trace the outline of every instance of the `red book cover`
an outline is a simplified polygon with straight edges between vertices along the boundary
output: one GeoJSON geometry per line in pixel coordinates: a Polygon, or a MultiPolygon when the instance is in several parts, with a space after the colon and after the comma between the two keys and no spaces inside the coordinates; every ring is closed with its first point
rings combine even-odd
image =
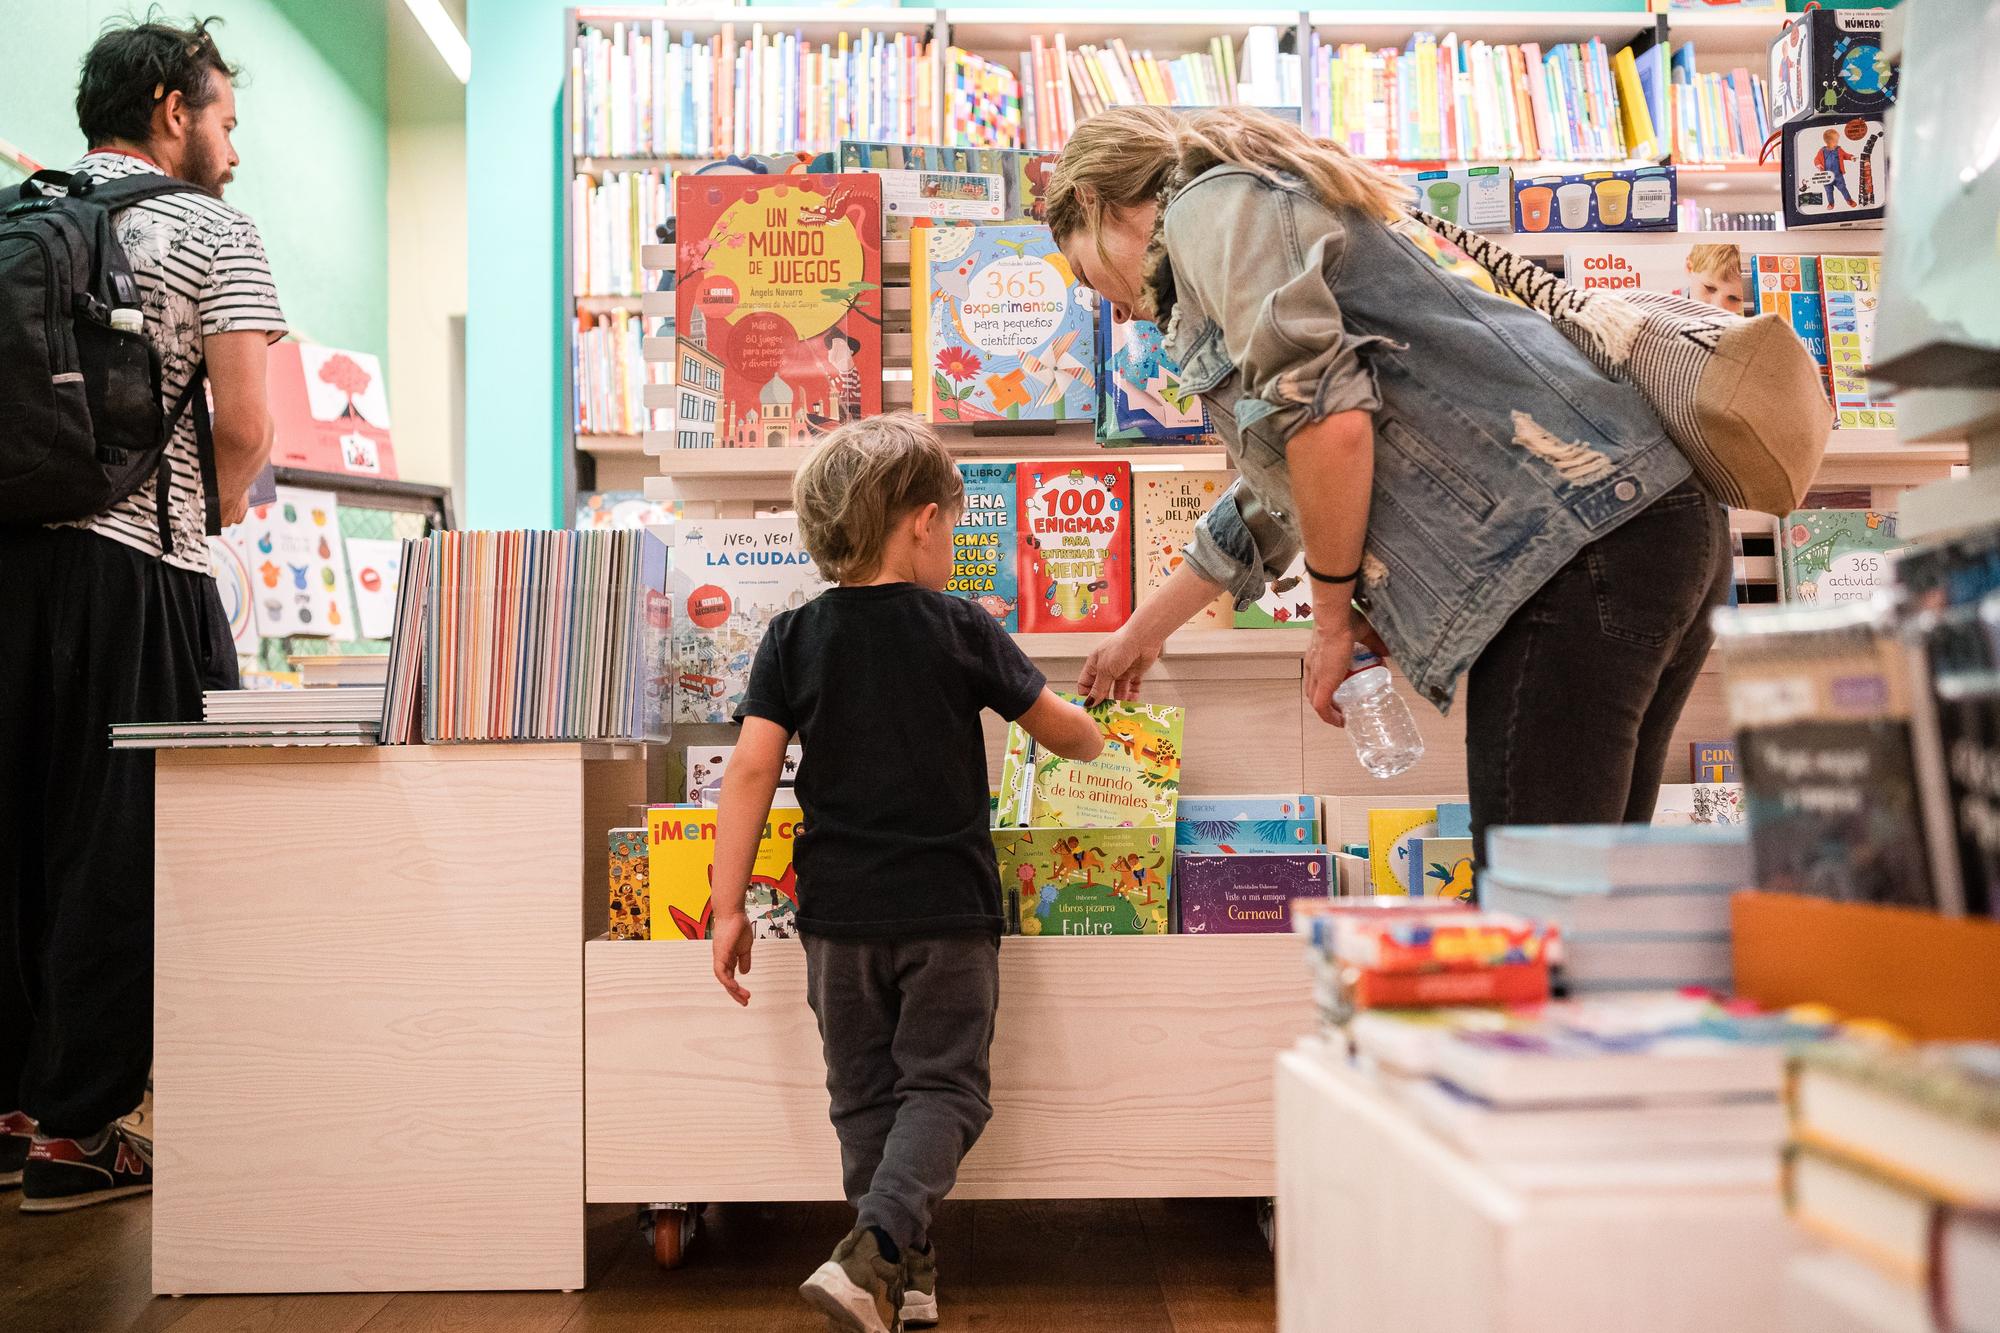
{"type": "Polygon", "coordinates": [[[720,447],[773,447],[808,444],[842,423],[881,413],[882,403],[881,177],[861,173],[826,175],[684,175],[677,182],[678,231],[676,329],[679,339],[704,347],[723,367],[715,434],[720,447]]]}
{"type": "Polygon", "coordinates": [[[1356,1008],[1423,1007],[1454,1005],[1523,1005],[1543,1002],[1549,998],[1549,973],[1545,961],[1470,970],[1423,973],[1385,973],[1360,969],[1349,973],[1352,1001],[1356,1008]]]}
{"type": "Polygon", "coordinates": [[[374,355],[285,340],[270,347],[266,390],[275,433],[270,462],[275,466],[386,479],[398,477],[389,428],[388,400],[380,364],[374,355]]]}
{"type": "Polygon", "coordinates": [[[1132,612],[1133,594],[1131,475],[1129,462],[1021,463],[1017,466],[1019,554],[1018,571],[1019,624],[1021,632],[1104,632],[1120,628],[1132,612]]]}

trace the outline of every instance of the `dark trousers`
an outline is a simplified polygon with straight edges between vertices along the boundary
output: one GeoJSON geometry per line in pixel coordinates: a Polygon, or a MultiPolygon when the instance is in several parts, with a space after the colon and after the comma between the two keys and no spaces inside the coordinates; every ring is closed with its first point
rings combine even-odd
{"type": "Polygon", "coordinates": [[[107,731],[114,722],[199,719],[205,666],[218,672],[229,651],[226,625],[217,644],[214,582],[94,534],[73,530],[0,530],[0,1110],[23,1109],[52,1137],[87,1137],[139,1105],[145,1090],[152,1053],[154,795],[151,753],[111,751],[107,731]]]}
{"type": "Polygon", "coordinates": [[[845,1194],[858,1211],[858,1225],[880,1227],[899,1247],[926,1246],[935,1209],[955,1183],[957,1168],[991,1117],[989,1056],[998,998],[998,941],[982,934],[877,940],[807,937],[805,941],[809,1000],[822,1037],[833,1126],[841,1143],[845,1194]]]}
{"type": "Polygon", "coordinates": [[[1708,614],[1726,601],[1733,569],[1726,511],[1688,482],[1580,553],[1517,611],[1476,662],[1467,679],[1467,752],[1475,854],[1484,864],[1486,830],[1493,825],[1650,822],[1675,725],[1707,659],[1713,636],[1708,614]]]}

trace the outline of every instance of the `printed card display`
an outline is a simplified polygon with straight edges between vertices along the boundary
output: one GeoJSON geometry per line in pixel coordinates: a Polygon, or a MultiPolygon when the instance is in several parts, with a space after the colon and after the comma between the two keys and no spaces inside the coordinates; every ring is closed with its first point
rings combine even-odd
{"type": "Polygon", "coordinates": [[[395,540],[350,538],[346,542],[359,635],[363,638],[385,639],[392,636],[399,585],[402,542],[395,540]]]}
{"type": "Polygon", "coordinates": [[[278,486],[274,502],[253,507],[238,529],[250,567],[257,631],[263,637],[318,636],[350,641],[357,636],[350,600],[345,546],[338,526],[336,497],[330,492],[278,486]]]}
{"type": "Polygon", "coordinates": [[[395,480],[398,474],[391,440],[387,393],[379,360],[371,354],[285,340],[270,346],[266,379],[273,430],[272,462],[273,466],[395,480]]]}
{"type": "MultiPolygon", "coordinates": [[[[685,800],[689,805],[717,806],[722,779],[735,746],[688,746],[684,752],[685,800]]],[[[774,805],[788,805],[802,758],[802,746],[787,745],[774,805]]]]}
{"type": "Polygon", "coordinates": [[[1437,837],[1437,812],[1435,807],[1400,809],[1371,809],[1368,813],[1368,842],[1371,864],[1371,881],[1374,894],[1421,896],[1425,894],[1417,861],[1417,845],[1422,839],[1437,837]]]}
{"type": "Polygon", "coordinates": [[[992,833],[1007,910],[1023,936],[1168,934],[1174,854],[1170,829],[1135,827],[1131,828],[997,828],[992,833]]]}
{"type": "Polygon", "coordinates": [[[676,336],[703,348],[723,365],[715,436],[722,447],[772,447],[808,444],[838,425],[881,412],[881,179],[875,175],[682,175],[677,182],[678,230],[676,336]]]}
{"type": "Polygon", "coordinates": [[[1046,226],[1027,224],[928,227],[922,273],[913,272],[913,301],[925,304],[924,342],[917,372],[927,380],[927,415],[932,422],[969,423],[997,420],[1090,420],[1095,404],[1093,297],[1079,286],[1046,226]]]}
{"type": "MultiPolygon", "coordinates": [[[[680,807],[654,807],[648,811],[648,831],[652,939],[706,939],[713,918],[712,883],[718,811],[680,807]]],[[[797,935],[797,894],[793,855],[802,820],[798,809],[772,808],[753,865],[746,906],[756,938],[791,938],[797,935]]]]}
{"type": "Polygon", "coordinates": [[[1663,784],[1660,789],[1652,822],[1656,826],[1674,826],[1698,824],[1741,824],[1747,821],[1743,787],[1740,782],[1704,782],[1688,784],[1663,784]]]}
{"type": "MultiPolygon", "coordinates": [[[[1141,602],[1156,593],[1184,562],[1183,550],[1192,540],[1196,523],[1229,489],[1234,475],[1227,472],[1145,472],[1133,476],[1136,522],[1134,540],[1138,585],[1134,602],[1141,602]]],[[[1233,600],[1226,592],[1203,608],[1189,623],[1194,628],[1228,629],[1234,626],[1233,600]]]]}
{"type": "Polygon", "coordinates": [[[1470,904],[1475,901],[1475,885],[1473,841],[1470,836],[1432,836],[1417,839],[1413,845],[1411,857],[1413,868],[1411,895],[1450,899],[1470,904]]]}
{"type": "Polygon", "coordinates": [[[1143,826],[1170,829],[1175,822],[1180,780],[1184,710],[1176,706],[1108,699],[1088,709],[1104,734],[1106,745],[1097,759],[1080,762],[1042,751],[1018,722],[1010,726],[1003,755],[998,817],[999,825],[1073,828],[1143,826]]]}
{"type": "Polygon", "coordinates": [[[1607,241],[1577,241],[1565,250],[1564,271],[1567,281],[1586,290],[1619,292],[1642,290],[1680,295],[1732,314],[1755,313],[1747,262],[1737,246],[1725,243],[1643,246],[1607,241]]]}
{"type": "Polygon", "coordinates": [[[1786,227],[1841,226],[1878,222],[1885,216],[1887,189],[1887,125],[1880,117],[1834,115],[1808,118],[1785,126],[1781,132],[1781,206],[1786,227]]]}
{"type": "Polygon", "coordinates": [[[991,174],[921,170],[883,170],[875,173],[882,179],[885,238],[902,239],[908,235],[912,218],[924,218],[992,223],[1002,221],[1006,210],[1005,192],[1000,176],[991,174]]]}
{"type": "Polygon", "coordinates": [[[1328,853],[1321,851],[1257,852],[1228,855],[1181,851],[1175,858],[1174,897],[1179,932],[1187,934],[1222,933],[1281,933],[1291,930],[1291,904],[1294,899],[1327,897],[1333,876],[1328,853]]]}
{"type": "Polygon", "coordinates": [[[1107,632],[1122,626],[1131,613],[1133,588],[1130,465],[1124,462],[1058,463],[1022,463],[1017,466],[1017,521],[1020,525],[1019,628],[1025,632],[1107,632]]]}
{"type": "Polygon", "coordinates": [[[784,611],[803,605],[827,587],[805,549],[794,518],[685,521],[678,523],[671,558],[673,601],[672,647],[676,673],[675,722],[731,722],[745,692],[754,652],[772,618],[784,611]]]}
{"type": "Polygon", "coordinates": [[[964,505],[953,535],[953,573],[945,591],[976,601],[1011,632],[1019,629],[1018,557],[1016,464],[1009,463],[959,463],[959,469],[965,490],[964,505]]]}
{"type": "Polygon", "coordinates": [[[1304,572],[1304,557],[1302,552],[1282,576],[1269,582],[1264,591],[1252,605],[1234,613],[1234,624],[1238,629],[1298,628],[1313,625],[1312,593],[1304,572]]]}
{"type": "Polygon", "coordinates": [[[1878,256],[1826,255],[1820,258],[1826,341],[1832,396],[1840,429],[1894,429],[1896,422],[1895,403],[1872,392],[1867,375],[1875,360],[1875,331],[1881,296],[1881,262],[1878,256]]]}

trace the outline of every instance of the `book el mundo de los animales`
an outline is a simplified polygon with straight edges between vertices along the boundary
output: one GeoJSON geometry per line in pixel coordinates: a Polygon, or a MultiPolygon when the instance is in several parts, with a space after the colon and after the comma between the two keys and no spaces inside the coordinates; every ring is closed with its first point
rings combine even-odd
{"type": "Polygon", "coordinates": [[[1002,764],[998,824],[1072,828],[1139,826],[1167,829],[1171,846],[1180,786],[1184,710],[1178,706],[1107,700],[1089,709],[1105,736],[1106,746],[1097,759],[1076,762],[1043,752],[1018,722],[1010,726],[1002,764]]]}
{"type": "Polygon", "coordinates": [[[881,179],[871,173],[823,175],[686,175],[677,182],[678,231],[676,333],[681,340],[702,346],[724,366],[716,429],[720,447],[776,447],[807,444],[842,423],[881,413],[881,179]]]}

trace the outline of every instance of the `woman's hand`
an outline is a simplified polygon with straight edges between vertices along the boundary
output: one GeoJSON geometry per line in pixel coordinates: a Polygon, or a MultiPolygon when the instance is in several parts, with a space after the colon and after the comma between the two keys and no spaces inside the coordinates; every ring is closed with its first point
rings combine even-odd
{"type": "Polygon", "coordinates": [[[1316,607],[1315,629],[1304,660],[1304,678],[1308,702],[1322,720],[1336,727],[1344,727],[1344,713],[1332,696],[1350,672],[1357,641],[1386,662],[1389,656],[1387,647],[1369,624],[1349,611],[1345,614],[1316,607]]]}
{"type": "Polygon", "coordinates": [[[1135,699],[1145,674],[1158,659],[1162,650],[1162,641],[1146,639],[1129,621],[1126,626],[1108,636],[1086,660],[1078,678],[1078,692],[1091,704],[1110,698],[1129,701],[1135,699]]]}

